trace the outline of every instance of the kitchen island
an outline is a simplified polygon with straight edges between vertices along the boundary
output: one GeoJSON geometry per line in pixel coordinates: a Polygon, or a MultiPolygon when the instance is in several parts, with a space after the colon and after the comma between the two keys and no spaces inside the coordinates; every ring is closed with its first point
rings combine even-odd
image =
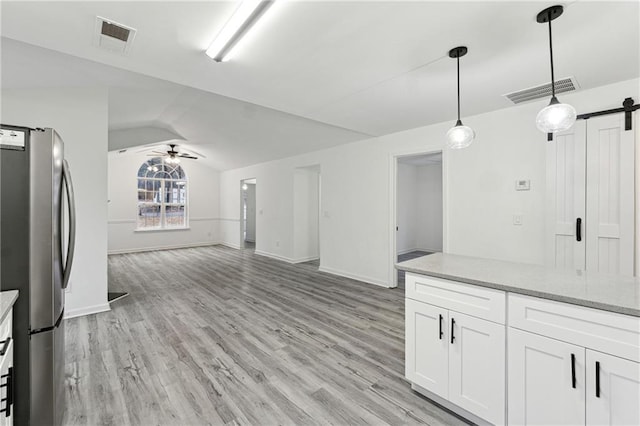
{"type": "Polygon", "coordinates": [[[640,280],[633,278],[444,254],[438,253],[400,263],[395,267],[406,272],[406,375],[415,390],[477,423],[510,424],[640,424],[640,280]]]}

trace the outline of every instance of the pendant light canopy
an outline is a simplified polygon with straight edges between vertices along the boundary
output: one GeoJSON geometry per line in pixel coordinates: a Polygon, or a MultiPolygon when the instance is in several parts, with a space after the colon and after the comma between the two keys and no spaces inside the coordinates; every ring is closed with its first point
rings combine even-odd
{"type": "Polygon", "coordinates": [[[546,133],[554,133],[563,131],[572,127],[576,120],[576,111],[571,105],[560,103],[555,95],[554,65],[553,60],[553,51],[551,21],[562,15],[564,6],[556,5],[543,10],[537,16],[537,23],[548,23],[549,33],[549,43],[551,74],[551,81],[552,97],[548,106],[542,109],[538,114],[536,118],[536,124],[538,129],[546,133]]]}
{"type": "Polygon", "coordinates": [[[469,146],[473,141],[475,137],[475,133],[473,129],[463,124],[460,118],[460,75],[459,58],[467,54],[468,49],[464,46],[460,46],[449,50],[449,57],[456,59],[457,63],[457,121],[454,127],[451,128],[447,133],[447,146],[451,149],[460,149],[469,146]]]}

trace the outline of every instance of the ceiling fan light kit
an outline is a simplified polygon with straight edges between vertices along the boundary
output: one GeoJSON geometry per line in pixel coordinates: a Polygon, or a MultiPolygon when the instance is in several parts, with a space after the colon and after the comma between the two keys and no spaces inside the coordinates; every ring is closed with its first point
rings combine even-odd
{"type": "Polygon", "coordinates": [[[557,5],[542,10],[537,16],[537,22],[543,24],[548,24],[549,36],[549,45],[550,59],[552,96],[549,105],[542,109],[537,115],[536,120],[536,124],[539,130],[546,133],[555,133],[567,130],[572,127],[576,120],[577,116],[576,110],[572,106],[568,104],[561,103],[555,95],[554,64],[553,59],[553,50],[551,22],[563,14],[563,6],[557,5]]]}
{"type": "Polygon", "coordinates": [[[460,69],[459,65],[460,57],[464,56],[468,51],[467,47],[463,46],[460,46],[449,50],[449,58],[455,58],[457,63],[457,122],[447,133],[447,147],[451,149],[460,149],[468,147],[472,143],[475,138],[475,131],[471,128],[463,124],[460,118],[460,69]]]}

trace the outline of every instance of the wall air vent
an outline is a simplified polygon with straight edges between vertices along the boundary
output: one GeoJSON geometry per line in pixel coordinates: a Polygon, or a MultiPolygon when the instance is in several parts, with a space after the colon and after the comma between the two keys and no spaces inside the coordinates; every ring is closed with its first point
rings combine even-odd
{"type": "Polygon", "coordinates": [[[109,19],[98,16],[96,18],[94,41],[95,46],[113,53],[124,55],[128,53],[132,44],[136,34],[136,30],[132,28],[109,19]]]}
{"type": "MultiPolygon", "coordinates": [[[[550,98],[552,92],[551,87],[551,83],[547,83],[542,85],[537,86],[521,90],[503,95],[515,104],[517,104],[541,98],[550,98]]],[[[579,86],[574,76],[571,77],[562,78],[555,80],[555,90],[557,94],[578,90],[579,86]]]]}

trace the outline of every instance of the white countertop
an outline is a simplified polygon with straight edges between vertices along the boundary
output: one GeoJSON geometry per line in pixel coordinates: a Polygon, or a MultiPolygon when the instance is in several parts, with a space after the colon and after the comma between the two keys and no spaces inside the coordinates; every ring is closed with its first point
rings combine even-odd
{"type": "Polygon", "coordinates": [[[446,279],[542,298],[640,317],[640,279],[636,278],[574,270],[557,269],[541,266],[439,253],[436,253],[396,264],[396,268],[403,271],[446,279]]]}
{"type": "Polygon", "coordinates": [[[4,291],[0,292],[0,323],[3,321],[10,310],[13,306],[18,297],[19,291],[17,290],[12,290],[8,291],[4,291]]]}

